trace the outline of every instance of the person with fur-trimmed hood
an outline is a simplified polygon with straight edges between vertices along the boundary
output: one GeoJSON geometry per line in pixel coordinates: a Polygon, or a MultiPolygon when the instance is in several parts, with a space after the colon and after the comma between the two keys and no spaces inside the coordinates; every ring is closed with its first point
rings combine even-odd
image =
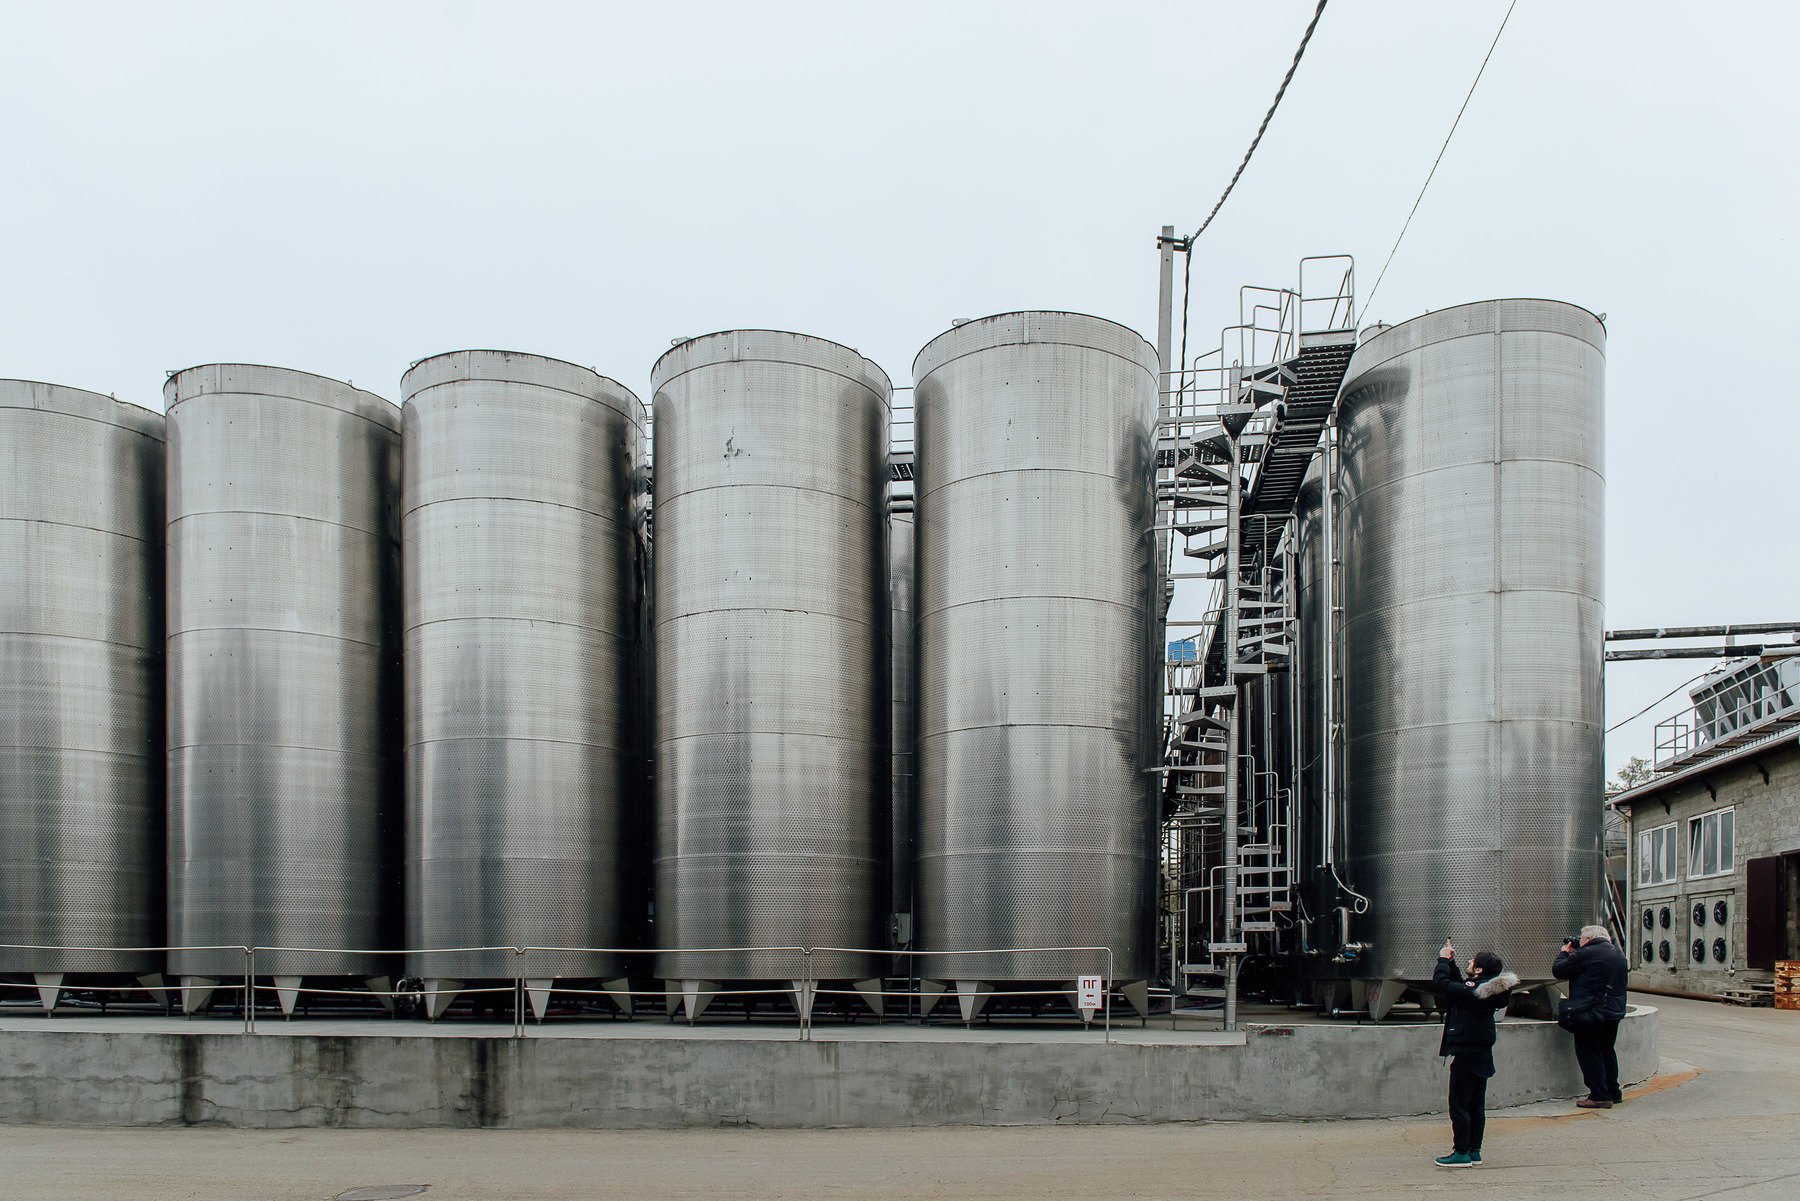
{"type": "Polygon", "coordinates": [[[1439,1054],[1451,1058],[1448,1099],[1454,1139],[1453,1153],[1434,1160],[1440,1167],[1459,1168],[1481,1164],[1487,1082],[1496,1072],[1492,1051],[1496,1040],[1495,1015],[1507,1006],[1510,992],[1520,984],[1519,976],[1503,969],[1502,960],[1490,950],[1478,953],[1469,960],[1466,979],[1456,964],[1454,946],[1447,940],[1440,952],[1430,987],[1446,1012],[1439,1054]]]}

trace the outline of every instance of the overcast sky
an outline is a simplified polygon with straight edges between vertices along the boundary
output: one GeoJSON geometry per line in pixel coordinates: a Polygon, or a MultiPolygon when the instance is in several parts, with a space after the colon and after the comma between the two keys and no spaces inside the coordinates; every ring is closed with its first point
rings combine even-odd
{"type": "MultiPolygon", "coordinates": [[[[1165,221],[1189,230],[1208,212],[1266,107],[1313,6],[1310,0],[1188,4],[379,4],[10,6],[0,90],[0,374],[78,385],[158,408],[165,370],[221,359],[277,363],[344,378],[396,399],[403,369],[426,354],[473,346],[527,350],[587,363],[645,395],[651,364],[673,337],[744,325],[795,329],[855,345],[906,384],[915,351],[956,317],[1037,306],[1098,312],[1154,336],[1155,232],[1165,221]]],[[[1800,303],[1794,6],[1523,0],[1369,315],[1392,322],[1461,302],[1518,294],[1566,299],[1608,314],[1608,626],[1800,618],[1800,555],[1795,548],[1800,303]]],[[[1368,291],[1506,8],[1505,0],[1340,0],[1329,8],[1258,157],[1195,256],[1194,345],[1215,344],[1243,283],[1290,283],[1302,254],[1353,253],[1368,291]]],[[[1608,670],[1609,723],[1706,666],[1679,662],[1608,670]]],[[[1669,704],[1608,740],[1609,769],[1648,745],[1669,704]]]]}

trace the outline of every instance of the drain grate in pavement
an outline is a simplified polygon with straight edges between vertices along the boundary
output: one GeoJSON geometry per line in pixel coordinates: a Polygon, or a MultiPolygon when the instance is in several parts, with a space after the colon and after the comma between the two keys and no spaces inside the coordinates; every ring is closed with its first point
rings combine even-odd
{"type": "Polygon", "coordinates": [[[414,1196],[424,1193],[430,1186],[421,1184],[390,1184],[354,1188],[337,1195],[334,1201],[387,1201],[414,1196]]]}

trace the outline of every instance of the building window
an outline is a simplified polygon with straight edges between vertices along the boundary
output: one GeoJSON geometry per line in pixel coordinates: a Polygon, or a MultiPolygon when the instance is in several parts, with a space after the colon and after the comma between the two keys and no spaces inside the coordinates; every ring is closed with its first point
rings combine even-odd
{"type": "Polygon", "coordinates": [[[1734,869],[1734,809],[1724,809],[1690,819],[1688,823],[1688,879],[1698,879],[1730,874],[1734,869]]]}
{"type": "Polygon", "coordinates": [[[1640,833],[1638,852],[1638,885],[1645,886],[1673,883],[1677,878],[1676,851],[1676,823],[1669,823],[1640,833]]]}

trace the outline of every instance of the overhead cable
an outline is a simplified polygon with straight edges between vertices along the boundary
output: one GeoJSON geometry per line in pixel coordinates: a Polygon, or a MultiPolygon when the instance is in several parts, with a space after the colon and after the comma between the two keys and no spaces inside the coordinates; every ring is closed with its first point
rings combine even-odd
{"type": "Polygon", "coordinates": [[[1371,311],[1372,302],[1417,211],[1469,104],[1518,1],[1512,0],[1506,12],[1445,139],[1402,227],[1362,307],[1365,314],[1371,311]]]}
{"type": "Polygon", "coordinates": [[[1201,225],[1187,240],[1190,245],[1210,226],[1246,169],[1286,92],[1328,1],[1320,0],[1297,48],[1292,61],[1269,108],[1255,134],[1244,156],[1216,204],[1201,225]]]}
{"type": "Polygon", "coordinates": [[[1703,672],[1685,681],[1642,708],[1630,716],[1606,728],[1604,733],[1610,734],[1641,717],[1683,689],[1688,687],[1702,678],[1708,672],[1703,672]]]}

